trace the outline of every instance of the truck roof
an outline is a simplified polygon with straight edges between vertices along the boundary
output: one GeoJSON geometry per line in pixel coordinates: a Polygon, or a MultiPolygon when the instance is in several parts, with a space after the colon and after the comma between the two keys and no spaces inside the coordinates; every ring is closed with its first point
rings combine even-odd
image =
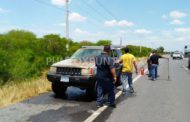
{"type": "MultiPolygon", "coordinates": [[[[93,49],[99,49],[103,50],[104,48],[104,46],[82,46],[82,48],[93,49]]],[[[125,46],[115,46],[111,45],[111,47],[110,45],[111,49],[120,49],[124,47],[125,46]]]]}

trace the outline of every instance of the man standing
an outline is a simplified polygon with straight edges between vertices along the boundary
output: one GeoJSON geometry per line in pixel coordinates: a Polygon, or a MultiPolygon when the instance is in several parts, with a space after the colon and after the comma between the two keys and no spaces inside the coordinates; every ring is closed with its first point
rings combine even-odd
{"type": "Polygon", "coordinates": [[[109,56],[110,50],[110,46],[104,46],[104,52],[99,56],[96,58],[97,74],[96,72],[97,84],[97,107],[99,107],[103,106],[103,99],[104,93],[108,92],[108,98],[109,106],[114,108],[116,107],[115,102],[115,98],[114,85],[117,80],[117,78],[114,66],[114,60],[109,56]]]}
{"type": "Polygon", "coordinates": [[[123,64],[122,69],[121,79],[123,91],[123,94],[125,94],[127,90],[126,86],[127,84],[127,80],[128,78],[128,83],[130,91],[132,94],[134,91],[132,84],[133,85],[132,79],[133,81],[132,76],[133,70],[133,66],[135,67],[136,73],[138,73],[137,68],[136,61],[134,55],[130,54],[129,52],[129,48],[125,47],[127,48],[124,48],[125,54],[121,56],[120,60],[120,64],[121,63],[123,64]]]}
{"type": "Polygon", "coordinates": [[[153,53],[151,57],[150,56],[151,70],[151,76],[153,81],[155,81],[157,78],[157,73],[159,62],[159,58],[163,58],[168,59],[168,58],[163,57],[159,55],[158,55],[156,50],[153,50],[153,53]]]}
{"type": "Polygon", "coordinates": [[[148,77],[151,77],[151,66],[150,57],[152,56],[152,52],[151,52],[147,60],[148,67],[148,71],[149,71],[148,77]]]}

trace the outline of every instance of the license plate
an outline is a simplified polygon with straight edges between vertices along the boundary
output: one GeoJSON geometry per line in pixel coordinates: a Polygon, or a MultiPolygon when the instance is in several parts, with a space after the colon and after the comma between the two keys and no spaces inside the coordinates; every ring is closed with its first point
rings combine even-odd
{"type": "Polygon", "coordinates": [[[64,82],[69,82],[69,76],[61,76],[61,80],[59,81],[64,82]]]}

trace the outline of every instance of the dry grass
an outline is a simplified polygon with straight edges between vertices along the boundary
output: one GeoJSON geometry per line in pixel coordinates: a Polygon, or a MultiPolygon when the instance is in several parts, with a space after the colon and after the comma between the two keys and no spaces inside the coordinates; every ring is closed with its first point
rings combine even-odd
{"type": "Polygon", "coordinates": [[[43,76],[40,78],[27,81],[23,81],[19,83],[13,83],[15,82],[9,83],[7,84],[2,87],[0,87],[0,108],[3,107],[7,106],[11,104],[16,103],[31,97],[39,95],[41,93],[47,92],[51,90],[51,86],[50,82],[46,80],[45,76],[43,76]]]}

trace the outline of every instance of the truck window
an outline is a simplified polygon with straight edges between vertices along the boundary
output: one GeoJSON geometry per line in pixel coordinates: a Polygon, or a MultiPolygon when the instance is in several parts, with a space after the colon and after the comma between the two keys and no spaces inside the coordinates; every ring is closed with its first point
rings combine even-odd
{"type": "Polygon", "coordinates": [[[112,50],[111,53],[111,57],[118,57],[117,52],[116,50],[112,50]]]}
{"type": "Polygon", "coordinates": [[[121,50],[116,50],[117,52],[118,57],[121,57],[122,55],[122,54],[121,50]]]}
{"type": "Polygon", "coordinates": [[[97,49],[80,49],[76,51],[71,57],[72,58],[77,58],[90,57],[95,57],[100,55],[102,51],[103,50],[97,49]]]}

